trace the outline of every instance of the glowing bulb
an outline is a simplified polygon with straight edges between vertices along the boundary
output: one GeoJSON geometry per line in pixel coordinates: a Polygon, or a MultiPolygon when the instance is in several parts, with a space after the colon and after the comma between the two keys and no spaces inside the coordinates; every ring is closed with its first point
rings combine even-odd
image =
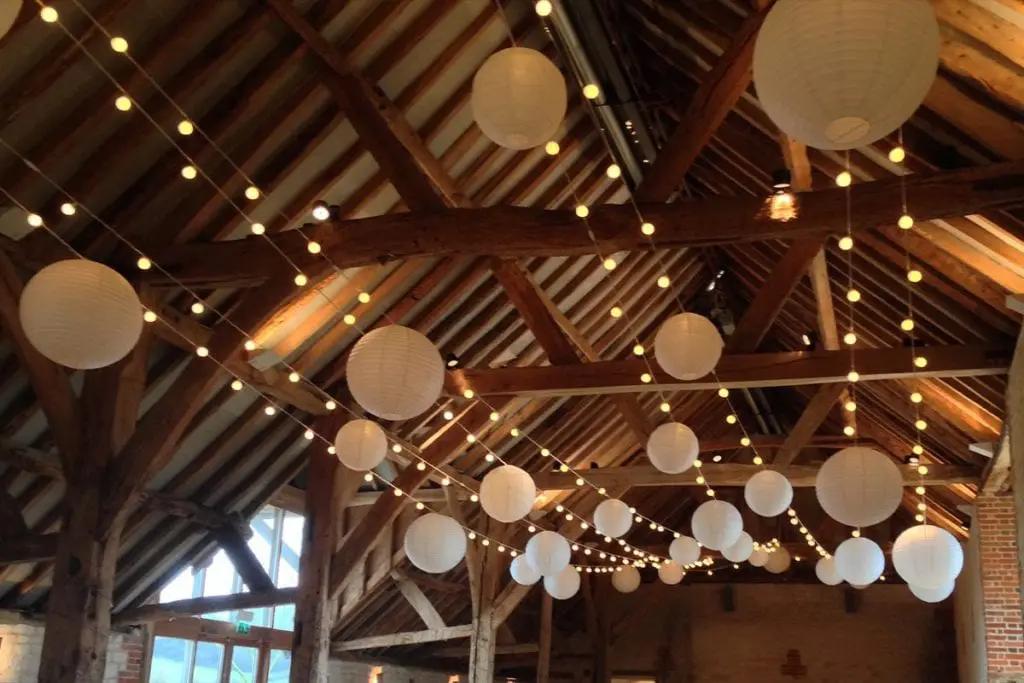
{"type": "Polygon", "coordinates": [[[463,394],[464,398],[468,399],[472,399],[475,395],[475,394],[472,389],[468,389],[463,392],[463,394]]]}
{"type": "Polygon", "coordinates": [[[849,187],[852,183],[852,175],[847,171],[841,171],[836,177],[835,181],[837,186],[842,188],[849,187]]]}
{"type": "Polygon", "coordinates": [[[443,487],[449,486],[451,482],[449,478],[448,477],[444,477],[440,482],[443,487]]]}
{"type": "Polygon", "coordinates": [[[903,214],[898,220],[898,225],[901,229],[908,230],[914,227],[915,222],[913,218],[908,214],[903,214]]]}
{"type": "Polygon", "coordinates": [[[907,318],[902,321],[900,325],[901,329],[908,332],[913,330],[915,326],[914,322],[911,318],[907,318]]]}
{"type": "Polygon", "coordinates": [[[209,350],[204,346],[199,346],[195,349],[197,356],[202,357],[207,357],[209,354],[209,350]]]}
{"type": "Polygon", "coordinates": [[[148,270],[152,267],[152,263],[150,259],[144,256],[140,256],[137,261],[137,267],[142,271],[148,270]]]}
{"type": "Polygon", "coordinates": [[[846,436],[851,437],[855,434],[855,428],[852,426],[848,425],[844,427],[843,431],[846,436]]]}
{"type": "Polygon", "coordinates": [[[911,394],[910,399],[912,403],[918,404],[923,401],[923,397],[921,393],[915,391],[911,394]]]}
{"type": "Polygon", "coordinates": [[[294,371],[290,373],[288,378],[291,383],[298,383],[302,377],[298,373],[294,371]]]}
{"type": "Polygon", "coordinates": [[[472,494],[470,498],[470,501],[475,503],[479,501],[479,498],[477,494],[472,494]]]}
{"type": "Polygon", "coordinates": [[[582,92],[585,98],[593,100],[600,96],[600,88],[595,84],[587,84],[583,87],[582,92]]]}
{"type": "Polygon", "coordinates": [[[854,400],[850,400],[845,403],[844,407],[848,412],[852,412],[856,411],[856,404],[854,400]]]}
{"type": "Polygon", "coordinates": [[[613,258],[609,257],[603,261],[603,266],[607,271],[611,271],[615,269],[618,264],[613,258]]]}
{"type": "Polygon", "coordinates": [[[476,440],[477,440],[475,435],[471,433],[466,435],[466,441],[471,444],[476,442],[476,440]]]}
{"type": "Polygon", "coordinates": [[[588,207],[584,205],[579,205],[575,208],[575,212],[578,218],[586,218],[590,214],[588,207]]]}
{"type": "Polygon", "coordinates": [[[921,271],[916,269],[912,269],[907,272],[907,279],[912,283],[919,283],[923,279],[923,275],[921,271]]]}
{"type": "Polygon", "coordinates": [[[660,407],[661,411],[666,413],[670,412],[671,408],[669,403],[665,402],[661,402],[660,407]]]}
{"type": "Polygon", "coordinates": [[[325,407],[328,411],[332,411],[336,409],[337,407],[337,403],[333,400],[328,399],[325,403],[325,407]]]}
{"type": "Polygon", "coordinates": [[[265,226],[261,223],[253,223],[250,227],[251,232],[255,235],[263,235],[266,230],[265,226]]]}
{"type": "Polygon", "coordinates": [[[670,279],[666,276],[661,276],[657,281],[658,287],[663,289],[667,288],[670,284],[670,279]]]}
{"type": "Polygon", "coordinates": [[[915,429],[923,431],[927,429],[928,425],[926,421],[922,419],[915,420],[915,429]]]}
{"type": "Polygon", "coordinates": [[[857,338],[855,333],[851,331],[845,334],[843,339],[845,344],[849,345],[853,345],[857,343],[857,338]]]}
{"type": "Polygon", "coordinates": [[[607,177],[611,179],[618,179],[621,175],[621,168],[616,164],[612,164],[607,167],[606,172],[607,177]]]}
{"type": "Polygon", "coordinates": [[[195,129],[194,125],[189,119],[184,119],[178,123],[177,128],[178,133],[183,136],[189,136],[193,134],[195,129]]]}
{"type": "Polygon", "coordinates": [[[853,303],[860,301],[861,297],[859,290],[855,289],[850,289],[847,293],[847,300],[853,303]]]}
{"type": "Polygon", "coordinates": [[[26,218],[28,225],[34,228],[42,226],[44,222],[42,217],[40,215],[33,213],[29,213],[26,218]]]}
{"type": "Polygon", "coordinates": [[[558,142],[554,141],[549,141],[545,146],[545,152],[550,156],[556,156],[560,151],[560,146],[558,142]]]}
{"type": "Polygon", "coordinates": [[[127,52],[128,48],[128,42],[122,37],[113,37],[110,42],[111,49],[118,53],[123,53],[127,52]]]}
{"type": "Polygon", "coordinates": [[[918,486],[915,488],[915,492],[919,495],[923,495],[927,492],[924,486],[918,486]]]}
{"type": "Polygon", "coordinates": [[[923,455],[924,449],[922,448],[924,447],[919,444],[915,444],[912,449],[913,454],[918,455],[918,456],[923,455]]]}
{"type": "Polygon", "coordinates": [[[518,429],[516,428],[512,428],[509,433],[510,433],[510,436],[517,439],[520,433],[518,429]]]}
{"type": "Polygon", "coordinates": [[[751,441],[749,437],[743,436],[740,441],[741,446],[745,447],[749,447],[751,445],[751,441]]]}
{"type": "Polygon", "coordinates": [[[181,176],[188,180],[192,180],[196,178],[198,174],[197,170],[194,166],[186,165],[181,170],[181,176]]]}
{"type": "Polygon", "coordinates": [[[851,534],[854,538],[858,538],[862,535],[859,529],[855,529],[851,534]]]}
{"type": "Polygon", "coordinates": [[[59,17],[57,10],[49,6],[43,6],[40,11],[40,16],[43,21],[47,23],[54,23],[58,21],[59,17]]]}
{"type": "Polygon", "coordinates": [[[918,515],[915,515],[915,520],[920,523],[924,523],[925,519],[924,515],[920,514],[916,514],[918,515]]]}
{"type": "Polygon", "coordinates": [[[157,314],[152,311],[146,310],[143,315],[144,322],[151,323],[156,322],[157,318],[157,314]]]}
{"type": "Polygon", "coordinates": [[[315,434],[312,429],[307,429],[304,433],[304,438],[307,440],[313,440],[315,434]]]}
{"type": "Polygon", "coordinates": [[[324,201],[319,201],[314,204],[311,212],[314,219],[318,221],[326,221],[330,216],[330,209],[324,201]]]}
{"type": "Polygon", "coordinates": [[[60,208],[60,212],[66,216],[71,216],[76,213],[76,209],[75,205],[69,202],[65,202],[61,204],[60,208]]]}
{"type": "Polygon", "coordinates": [[[859,373],[852,369],[847,376],[848,381],[852,383],[856,383],[860,379],[859,373]]]}
{"type": "Polygon", "coordinates": [[[354,325],[356,321],[356,317],[352,313],[346,314],[343,318],[343,322],[348,325],[354,325]]]}
{"type": "Polygon", "coordinates": [[[243,384],[240,380],[236,379],[231,382],[231,389],[234,391],[239,391],[243,388],[243,384]]]}
{"type": "Polygon", "coordinates": [[[205,311],[205,307],[203,303],[199,301],[195,301],[191,306],[191,310],[193,314],[200,315],[205,311]]]}
{"type": "Polygon", "coordinates": [[[245,341],[244,346],[245,350],[250,352],[256,350],[257,346],[254,340],[249,339],[245,341]]]}
{"type": "Polygon", "coordinates": [[[642,234],[646,236],[652,236],[655,232],[655,227],[652,223],[648,222],[644,222],[641,226],[641,230],[642,234]]]}
{"type": "Polygon", "coordinates": [[[703,464],[701,460],[698,459],[694,461],[693,466],[698,469],[702,467],[703,464]]]}
{"type": "Polygon", "coordinates": [[[610,311],[611,318],[621,318],[623,314],[622,309],[618,306],[613,306],[610,311]]]}
{"type": "Polygon", "coordinates": [[[723,399],[728,398],[729,394],[729,390],[725,387],[721,387],[718,391],[718,395],[723,399]]]}
{"type": "Polygon", "coordinates": [[[310,241],[307,245],[307,251],[311,254],[317,254],[321,252],[321,246],[318,242],[314,241],[310,241]]]}
{"type": "Polygon", "coordinates": [[[928,474],[928,469],[925,465],[920,465],[917,470],[918,474],[923,476],[928,474]]]}
{"type": "Polygon", "coordinates": [[[500,415],[497,411],[492,411],[489,416],[489,418],[492,422],[496,422],[500,419],[500,415]]]}
{"type": "Polygon", "coordinates": [[[763,459],[761,456],[757,455],[752,460],[753,464],[758,465],[762,465],[763,463],[763,459]]]}
{"type": "Polygon", "coordinates": [[[732,414],[729,414],[726,418],[726,422],[731,425],[736,423],[737,419],[736,415],[732,414]]]}
{"type": "Polygon", "coordinates": [[[905,150],[902,146],[898,146],[891,149],[888,155],[889,160],[894,163],[901,163],[905,160],[906,156],[905,150]]]}
{"type": "Polygon", "coordinates": [[[297,273],[294,278],[294,283],[298,286],[305,286],[308,282],[308,277],[302,273],[297,273]]]}
{"type": "Polygon", "coordinates": [[[396,488],[397,489],[393,489],[393,495],[396,497],[400,497],[404,494],[401,490],[396,488]]]}
{"type": "Polygon", "coordinates": [[[645,351],[644,347],[640,344],[636,344],[633,348],[632,351],[635,356],[640,356],[644,355],[645,351]]]}
{"type": "Polygon", "coordinates": [[[914,365],[918,368],[925,368],[928,363],[927,359],[923,356],[919,356],[914,359],[914,365]]]}
{"type": "Polygon", "coordinates": [[[853,238],[849,236],[845,236],[839,239],[838,244],[839,248],[844,251],[848,251],[852,249],[854,245],[853,238]]]}
{"type": "Polygon", "coordinates": [[[550,0],[538,0],[535,4],[535,10],[538,16],[545,17],[549,16],[552,12],[553,8],[550,0]]]}
{"type": "Polygon", "coordinates": [[[917,509],[922,512],[926,510],[927,509],[927,505],[926,504],[922,502],[917,504],[917,509]]]}
{"type": "Polygon", "coordinates": [[[132,107],[132,103],[131,99],[127,96],[122,94],[115,99],[115,107],[119,110],[123,112],[129,111],[132,107]]]}

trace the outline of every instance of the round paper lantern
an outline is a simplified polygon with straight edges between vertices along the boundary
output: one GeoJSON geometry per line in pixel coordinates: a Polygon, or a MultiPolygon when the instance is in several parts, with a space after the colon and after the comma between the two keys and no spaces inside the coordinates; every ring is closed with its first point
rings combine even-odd
{"type": "Polygon", "coordinates": [[[863,537],[857,537],[848,539],[839,545],[834,554],[835,568],[840,577],[851,584],[866,585],[875,582],[881,575],[885,567],[884,555],[881,549],[875,542],[863,537]]]}
{"type": "Polygon", "coordinates": [[[574,596],[579,590],[581,581],[579,572],[572,566],[566,566],[559,572],[553,575],[545,576],[543,582],[544,588],[554,599],[565,600],[574,596]]]}
{"type": "Polygon", "coordinates": [[[780,547],[768,554],[768,559],[764,566],[767,571],[773,574],[781,574],[788,570],[791,565],[792,558],[789,552],[784,547],[780,547]]]}
{"type": "Polygon", "coordinates": [[[364,409],[378,417],[389,420],[404,420],[412,418],[426,411],[441,395],[445,371],[444,362],[440,354],[427,337],[412,329],[395,324],[372,330],[361,338],[352,349],[347,362],[347,382],[353,397],[364,409]]]}
{"type": "Polygon", "coordinates": [[[510,523],[523,519],[531,510],[536,498],[536,488],[533,480],[527,472],[515,466],[503,465],[488,472],[481,482],[479,495],[481,506],[489,516],[501,522],[510,523]]]}
{"type": "Polygon", "coordinates": [[[633,515],[627,505],[618,499],[608,499],[601,502],[597,507],[594,513],[594,524],[599,534],[613,538],[618,538],[628,533],[633,521],[633,515]]]}
{"type": "Polygon", "coordinates": [[[683,578],[685,573],[682,567],[673,561],[669,560],[662,563],[658,568],[658,575],[660,580],[667,585],[677,585],[683,578]]]}
{"type": "Polygon", "coordinates": [[[947,598],[953,593],[955,586],[955,582],[951,581],[936,589],[929,589],[920,587],[912,584],[908,584],[909,589],[914,596],[926,603],[937,603],[941,602],[947,598]]]}
{"type": "Polygon", "coordinates": [[[378,424],[372,421],[363,419],[355,419],[342,426],[337,433],[334,442],[337,457],[347,468],[358,471],[368,471],[380,464],[386,456],[387,450],[387,439],[385,433],[378,424]]]}
{"type": "Polygon", "coordinates": [[[751,477],[746,483],[744,489],[744,498],[749,508],[758,515],[765,517],[773,517],[779,515],[789,508],[793,497],[793,490],[791,485],[783,475],[775,471],[769,470],[762,470],[751,477]]]}
{"type": "Polygon", "coordinates": [[[963,551],[961,545],[949,532],[933,525],[921,524],[909,528],[898,536],[892,549],[892,560],[897,573],[908,583],[927,590],[937,590],[954,581],[961,572],[963,565],[963,551]]]}
{"type": "Polygon", "coordinates": [[[9,32],[17,18],[23,6],[23,0],[0,0],[0,39],[9,32]]]}
{"type": "Polygon", "coordinates": [[[741,532],[739,539],[735,542],[722,550],[723,556],[731,562],[736,563],[744,562],[749,559],[753,551],[753,540],[747,532],[741,532]]]}
{"type": "Polygon", "coordinates": [[[567,90],[564,78],[553,62],[539,51],[520,47],[511,47],[491,55],[478,70],[473,81],[471,103],[474,118],[483,133],[495,143],[503,147],[520,150],[536,147],[549,141],[554,137],[565,116],[567,105],[567,90]]]}
{"type": "Polygon", "coordinates": [[[669,555],[673,561],[682,566],[686,566],[696,563],[700,558],[700,544],[692,537],[683,535],[673,540],[669,547],[669,555]]]}
{"type": "Polygon", "coordinates": [[[556,575],[569,565],[571,554],[570,546],[566,539],[555,532],[546,530],[536,534],[529,539],[525,551],[529,561],[544,577],[556,575]]]}
{"type": "Polygon", "coordinates": [[[467,540],[463,529],[453,518],[437,513],[428,513],[414,520],[407,529],[404,541],[404,547],[408,560],[420,570],[429,573],[444,573],[454,568],[465,557],[467,540]]]}
{"type": "Polygon", "coordinates": [[[835,520],[852,527],[864,527],[879,523],[892,515],[898,508],[902,499],[903,479],[898,467],[887,457],[876,450],[863,447],[850,447],[835,453],[820,468],[816,478],[816,496],[824,511],[835,520]]]}
{"type": "Polygon", "coordinates": [[[758,548],[753,550],[748,560],[749,564],[756,567],[764,567],[767,563],[771,554],[761,548],[758,548]]]}
{"type": "Polygon", "coordinates": [[[836,569],[834,557],[821,557],[815,565],[815,572],[818,579],[824,584],[830,586],[835,586],[840,584],[843,580],[836,569]]]}
{"type": "Polygon", "coordinates": [[[715,368],[722,354],[723,344],[722,338],[714,324],[708,318],[692,313],[681,313],[671,317],[662,324],[655,337],[655,356],[659,366],[667,373],[678,380],[696,380],[708,374],[715,368]]]}
{"type": "Polygon", "coordinates": [[[514,581],[522,585],[531,586],[541,579],[541,573],[531,564],[525,555],[519,555],[511,561],[510,569],[510,573],[514,581]]]}
{"type": "Polygon", "coordinates": [[[627,565],[614,572],[612,578],[612,585],[619,593],[631,593],[637,590],[641,582],[641,577],[639,572],[635,567],[627,565]]]}
{"type": "Polygon", "coordinates": [[[647,445],[647,454],[653,466],[661,472],[669,474],[679,474],[689,469],[697,458],[699,453],[699,442],[693,431],[687,426],[677,422],[670,422],[658,426],[650,435],[647,445]]]}
{"type": "Polygon", "coordinates": [[[768,14],[757,37],[753,59],[753,78],[758,98],[767,115],[787,135],[807,145],[823,149],[849,149],[871,144],[892,132],[910,118],[923,101],[936,76],[939,59],[939,27],[927,0],[779,0],[768,14]]]}
{"type": "Polygon", "coordinates": [[[730,503],[719,500],[709,500],[699,506],[692,516],[691,523],[694,538],[702,545],[713,550],[721,550],[736,543],[743,531],[742,524],[742,518],[738,510],[730,503]]]}
{"type": "Polygon", "coordinates": [[[106,367],[124,358],[137,344],[143,329],[143,307],[132,285],[114,270],[102,264],[84,259],[71,259],[56,262],[44,268],[31,278],[22,291],[19,308],[19,319],[25,335],[34,348],[51,361],[73,369],[86,370],[106,367]]]}

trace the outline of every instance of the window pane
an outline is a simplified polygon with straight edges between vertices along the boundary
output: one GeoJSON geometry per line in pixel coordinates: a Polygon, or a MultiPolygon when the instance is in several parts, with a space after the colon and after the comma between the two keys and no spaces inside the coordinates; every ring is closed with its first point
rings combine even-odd
{"type": "Polygon", "coordinates": [[[298,586],[298,571],[303,537],[304,517],[292,513],[286,513],[284,518],[281,549],[276,584],[279,588],[298,586]]]}
{"type": "Polygon", "coordinates": [[[193,642],[185,640],[158,636],[154,638],[151,666],[149,679],[150,683],[187,683],[193,642]]]}
{"type": "Polygon", "coordinates": [[[291,662],[291,652],[284,650],[275,650],[270,651],[267,683],[288,683],[289,679],[291,662]]]}
{"type": "Polygon", "coordinates": [[[234,646],[232,650],[232,655],[231,668],[229,674],[229,683],[254,683],[257,671],[258,649],[251,647],[246,647],[234,646]]]}
{"type": "Polygon", "coordinates": [[[177,600],[193,598],[198,596],[193,595],[194,577],[191,567],[186,567],[179,572],[165,587],[159,594],[159,602],[168,602],[177,600]]]}
{"type": "Polygon", "coordinates": [[[274,610],[274,619],[273,628],[281,630],[292,631],[294,627],[295,613],[295,604],[278,605],[274,610]]]}
{"type": "Polygon", "coordinates": [[[193,672],[193,683],[219,683],[224,652],[224,645],[208,642],[196,642],[196,649],[195,664],[193,672]]]}
{"type": "Polygon", "coordinates": [[[207,568],[203,593],[203,597],[225,595],[234,593],[235,575],[234,567],[224,550],[219,550],[214,556],[211,564],[207,568]]]}
{"type": "Polygon", "coordinates": [[[276,532],[276,508],[266,507],[250,520],[250,527],[253,531],[253,536],[248,540],[248,544],[265,570],[272,575],[272,561],[274,537],[276,532]]]}

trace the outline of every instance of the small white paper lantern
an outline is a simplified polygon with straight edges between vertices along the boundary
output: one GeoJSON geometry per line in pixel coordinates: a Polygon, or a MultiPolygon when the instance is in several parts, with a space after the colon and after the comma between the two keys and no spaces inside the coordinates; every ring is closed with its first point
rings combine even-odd
{"type": "Polygon", "coordinates": [[[778,472],[770,470],[763,470],[753,475],[746,483],[744,487],[744,497],[749,508],[758,515],[765,517],[773,517],[781,514],[789,508],[793,497],[793,490],[791,485],[785,477],[778,472]]]}
{"type": "Polygon", "coordinates": [[[784,547],[780,547],[768,554],[768,558],[764,566],[767,571],[773,574],[782,574],[790,568],[792,559],[790,553],[784,547]]]}
{"type": "Polygon", "coordinates": [[[928,590],[937,590],[954,581],[963,569],[963,551],[959,542],[948,532],[934,525],[920,524],[909,528],[899,535],[892,549],[892,560],[897,573],[909,584],[928,590]]]}
{"type": "Polygon", "coordinates": [[[673,561],[682,566],[690,565],[697,562],[700,558],[701,549],[699,544],[693,537],[683,535],[672,541],[669,547],[669,555],[673,561]]]}
{"type": "Polygon", "coordinates": [[[511,47],[491,55],[478,70],[473,80],[471,106],[474,118],[483,133],[495,143],[503,147],[520,150],[532,148],[547,142],[554,137],[565,116],[567,105],[567,90],[564,78],[556,66],[542,52],[522,47],[511,47]]]}
{"type": "Polygon", "coordinates": [[[580,575],[573,566],[567,566],[556,574],[544,577],[543,584],[546,591],[550,594],[552,598],[559,600],[566,600],[574,596],[579,591],[581,580],[580,575]]]}
{"type": "Polygon", "coordinates": [[[936,589],[929,589],[909,584],[908,587],[913,595],[924,602],[929,603],[938,603],[948,598],[953,593],[955,586],[955,582],[951,581],[946,584],[936,589]]]}
{"type": "Polygon", "coordinates": [[[738,540],[721,551],[723,555],[729,562],[737,563],[743,562],[749,559],[753,551],[753,538],[746,532],[742,532],[738,540]]]}
{"type": "Polygon", "coordinates": [[[778,0],[768,14],[757,37],[753,59],[753,78],[758,98],[768,117],[786,134],[804,144],[822,149],[852,149],[877,141],[907,121],[920,106],[935,79],[939,62],[939,27],[927,0],[778,0]]]}
{"type": "Polygon", "coordinates": [[[10,30],[13,26],[23,6],[23,0],[0,0],[0,38],[3,38],[10,30]]]}
{"type": "Polygon", "coordinates": [[[372,421],[363,419],[355,419],[342,426],[337,433],[334,442],[337,457],[347,468],[358,471],[366,471],[371,470],[383,461],[387,453],[387,439],[385,433],[378,424],[372,421]]]}
{"type": "Polygon", "coordinates": [[[843,524],[853,527],[864,527],[876,524],[890,517],[901,504],[903,489],[903,478],[898,467],[886,456],[874,449],[863,447],[850,447],[835,453],[819,469],[815,486],[817,498],[823,509],[829,516],[843,524]]]}
{"type": "Polygon", "coordinates": [[[419,332],[403,326],[389,325],[371,331],[358,340],[350,353],[347,363],[347,382],[353,397],[364,409],[378,417],[389,420],[407,420],[425,412],[441,395],[445,371],[444,361],[432,342],[419,332]]]}
{"type": "Polygon", "coordinates": [[[647,445],[647,455],[653,466],[661,472],[669,474],[679,474],[690,468],[699,455],[699,442],[693,431],[687,426],[677,422],[670,422],[658,426],[650,435],[647,445]]]}
{"type": "Polygon", "coordinates": [[[598,534],[614,538],[618,538],[626,534],[631,527],[633,520],[633,515],[627,505],[618,499],[606,499],[597,506],[594,513],[594,524],[598,534]]]}
{"type": "Polygon", "coordinates": [[[639,588],[641,581],[641,577],[639,571],[631,565],[627,565],[614,572],[612,578],[612,585],[618,592],[626,594],[634,592],[639,588]]]}
{"type": "Polygon", "coordinates": [[[536,498],[536,488],[533,480],[529,474],[520,468],[512,465],[505,465],[492,469],[481,481],[479,496],[481,505],[489,516],[501,522],[510,523],[523,519],[531,510],[536,498]]]}
{"type": "Polygon", "coordinates": [[[866,585],[873,583],[880,577],[884,570],[885,564],[884,554],[879,546],[872,540],[862,537],[848,539],[839,545],[834,554],[835,568],[840,577],[851,584],[866,585]]]}
{"type": "Polygon", "coordinates": [[[697,507],[690,522],[694,538],[702,545],[713,550],[722,550],[736,543],[743,531],[741,513],[730,503],[719,500],[710,500],[697,507]]]}
{"type": "Polygon", "coordinates": [[[143,307],[132,285],[117,272],[102,264],[84,259],[70,259],[55,262],[36,273],[25,286],[20,297],[19,318],[26,337],[33,347],[51,361],[73,369],[88,370],[106,367],[123,359],[137,344],[143,329],[143,307]]]}
{"type": "Polygon", "coordinates": [[[525,550],[529,562],[545,577],[556,575],[569,565],[571,554],[570,546],[564,537],[553,531],[544,530],[531,537],[527,543],[525,550]]]}
{"type": "Polygon", "coordinates": [[[407,529],[404,540],[404,547],[407,557],[412,564],[424,572],[437,574],[446,572],[452,569],[465,557],[467,540],[463,529],[453,518],[437,513],[427,513],[414,520],[407,529]]]}
{"type": "Polygon", "coordinates": [[[658,575],[660,580],[667,585],[677,585],[683,578],[685,573],[682,567],[673,561],[669,560],[662,563],[658,568],[658,575]]]}
{"type": "Polygon", "coordinates": [[[510,567],[510,573],[514,581],[522,585],[528,586],[533,585],[539,581],[541,577],[540,573],[529,561],[525,555],[519,555],[512,560],[510,567]]]}
{"type": "Polygon", "coordinates": [[[829,586],[835,586],[840,584],[843,580],[836,569],[834,557],[821,557],[815,565],[815,573],[820,582],[829,586]]]}
{"type": "Polygon", "coordinates": [[[714,370],[721,356],[723,348],[723,341],[716,327],[708,318],[692,313],[680,313],[671,317],[662,324],[655,337],[655,356],[659,366],[667,373],[677,379],[686,381],[699,379],[714,370]]]}
{"type": "Polygon", "coordinates": [[[753,550],[748,560],[749,564],[756,567],[764,567],[768,561],[771,554],[761,548],[758,548],[753,550]]]}

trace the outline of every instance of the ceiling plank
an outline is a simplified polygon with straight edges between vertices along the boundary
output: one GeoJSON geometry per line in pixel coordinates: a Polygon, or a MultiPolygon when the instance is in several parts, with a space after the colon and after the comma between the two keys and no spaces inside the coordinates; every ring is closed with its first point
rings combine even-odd
{"type": "Polygon", "coordinates": [[[821,385],[807,405],[772,462],[773,466],[786,466],[792,464],[801,451],[810,441],[814,434],[827,418],[830,413],[846,390],[846,384],[842,383],[821,385]]]}
{"type": "Polygon", "coordinates": [[[391,575],[398,587],[400,592],[424,623],[428,629],[440,629],[447,628],[446,624],[434,605],[417,584],[399,569],[393,569],[391,575]]]}

